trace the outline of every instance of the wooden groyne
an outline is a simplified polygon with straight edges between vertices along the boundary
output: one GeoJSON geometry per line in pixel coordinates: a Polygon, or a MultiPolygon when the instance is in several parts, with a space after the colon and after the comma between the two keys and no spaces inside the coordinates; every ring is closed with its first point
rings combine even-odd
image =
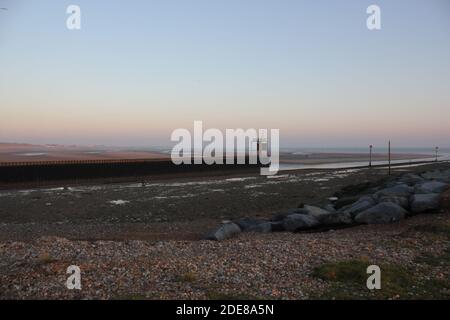
{"type": "Polygon", "coordinates": [[[53,161],[21,162],[14,162],[0,163],[0,184],[17,183],[40,183],[63,180],[76,182],[82,180],[125,178],[138,178],[148,176],[157,176],[171,174],[187,174],[192,173],[205,176],[216,172],[230,173],[244,171],[256,172],[260,169],[260,165],[254,164],[247,164],[221,165],[217,164],[209,165],[204,164],[190,165],[183,164],[179,165],[174,165],[170,159],[128,159],[124,160],[75,160],[53,161]]]}

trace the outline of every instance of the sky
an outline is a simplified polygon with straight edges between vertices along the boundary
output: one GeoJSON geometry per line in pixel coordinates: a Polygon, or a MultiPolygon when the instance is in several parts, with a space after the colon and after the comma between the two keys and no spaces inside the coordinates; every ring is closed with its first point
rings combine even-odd
{"type": "Polygon", "coordinates": [[[202,120],[205,128],[280,128],[281,146],[328,147],[354,147],[385,144],[388,139],[403,147],[450,146],[450,0],[339,0],[166,0],[162,1],[64,0],[0,0],[0,20],[0,142],[12,142],[136,146],[169,145],[171,132],[179,127],[193,130],[193,120],[202,120]],[[367,6],[375,4],[381,8],[381,30],[369,31],[366,26],[367,6]],[[66,8],[72,3],[81,7],[81,30],[68,30],[66,8]]]}

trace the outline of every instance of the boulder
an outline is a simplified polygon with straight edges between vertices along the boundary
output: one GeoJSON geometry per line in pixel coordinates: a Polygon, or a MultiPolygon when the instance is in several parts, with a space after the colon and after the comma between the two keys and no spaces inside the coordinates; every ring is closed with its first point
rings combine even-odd
{"type": "Polygon", "coordinates": [[[375,194],[378,198],[385,197],[397,196],[402,197],[408,197],[414,192],[414,188],[409,186],[405,184],[398,184],[398,185],[386,188],[379,191],[375,194]]]}
{"type": "Polygon", "coordinates": [[[329,212],[321,208],[315,206],[305,205],[303,205],[305,206],[297,211],[297,212],[301,214],[305,214],[316,218],[320,217],[320,216],[329,214],[329,212]]]}
{"type": "Polygon", "coordinates": [[[351,217],[354,217],[359,213],[372,207],[376,204],[375,200],[372,197],[368,196],[364,196],[360,198],[359,199],[359,200],[352,204],[341,209],[340,212],[347,213],[351,215],[351,217]]]}
{"type": "Polygon", "coordinates": [[[411,211],[414,213],[418,213],[435,210],[439,208],[440,202],[440,195],[435,193],[432,193],[428,194],[417,194],[411,197],[411,211]]]}
{"type": "Polygon", "coordinates": [[[424,179],[429,180],[436,180],[448,183],[450,183],[450,170],[442,170],[444,171],[434,170],[436,171],[432,171],[426,172],[421,175],[424,179]]]}
{"type": "Polygon", "coordinates": [[[270,222],[271,226],[271,231],[274,232],[281,232],[286,231],[284,227],[284,222],[282,221],[278,221],[274,222],[270,222]]]}
{"type": "Polygon", "coordinates": [[[396,204],[400,206],[405,209],[409,209],[409,199],[408,197],[392,196],[384,196],[380,198],[378,202],[380,203],[383,202],[388,202],[396,204]]]}
{"type": "Polygon", "coordinates": [[[372,224],[385,224],[394,222],[398,221],[402,219],[407,215],[407,211],[398,205],[390,202],[382,202],[373,207],[366,210],[360,213],[355,217],[355,221],[359,223],[372,224]]]}
{"type": "Polygon", "coordinates": [[[284,220],[288,215],[293,214],[291,213],[278,213],[274,215],[273,215],[271,219],[270,220],[270,221],[275,222],[280,222],[284,220]]]}
{"type": "Polygon", "coordinates": [[[328,204],[324,206],[324,209],[330,213],[336,212],[336,210],[332,204],[328,204]]]}
{"type": "Polygon", "coordinates": [[[415,190],[415,192],[421,194],[436,193],[440,193],[442,192],[447,188],[448,184],[438,181],[428,181],[420,184],[416,185],[415,190]]]}
{"type": "Polygon", "coordinates": [[[402,182],[411,186],[424,181],[424,177],[423,179],[421,176],[411,173],[407,173],[400,178],[399,181],[402,182]]]}
{"type": "Polygon", "coordinates": [[[231,238],[235,236],[240,233],[241,233],[241,229],[240,228],[237,224],[233,223],[225,223],[227,224],[223,224],[219,227],[208,234],[202,239],[207,240],[212,240],[219,241],[231,238]]]}
{"type": "Polygon", "coordinates": [[[291,231],[291,232],[303,230],[311,228],[316,226],[320,223],[317,219],[312,216],[305,214],[292,214],[288,216],[283,220],[283,228],[287,231],[291,231]]]}
{"type": "Polygon", "coordinates": [[[357,201],[361,197],[357,196],[352,196],[348,197],[344,197],[340,198],[334,203],[334,207],[339,210],[340,209],[342,208],[350,205],[357,201]]]}
{"type": "Polygon", "coordinates": [[[331,213],[324,215],[320,216],[318,219],[320,224],[322,225],[329,226],[342,225],[349,224],[353,223],[353,220],[350,214],[345,212],[340,212],[342,213],[331,213]]]}
{"type": "Polygon", "coordinates": [[[265,222],[254,225],[243,231],[248,232],[255,232],[264,233],[268,233],[272,232],[272,223],[270,222],[265,222]]]}
{"type": "Polygon", "coordinates": [[[257,226],[258,225],[266,222],[266,221],[261,219],[248,217],[244,217],[246,218],[242,218],[234,222],[234,223],[238,225],[242,231],[247,231],[247,230],[257,226]]]}

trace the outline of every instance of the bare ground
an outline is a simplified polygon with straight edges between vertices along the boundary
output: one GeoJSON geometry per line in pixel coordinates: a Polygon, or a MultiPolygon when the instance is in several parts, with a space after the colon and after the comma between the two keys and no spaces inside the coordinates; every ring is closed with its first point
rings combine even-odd
{"type": "MultiPolygon", "coordinates": [[[[222,220],[245,216],[265,216],[281,210],[297,206],[300,202],[320,203],[346,186],[354,186],[356,190],[387,178],[383,169],[348,171],[300,172],[274,178],[248,177],[244,179],[215,179],[168,182],[151,181],[150,186],[128,185],[107,185],[88,190],[47,190],[2,192],[0,199],[0,298],[38,299],[42,298],[61,299],[182,299],[251,298],[274,299],[339,298],[374,298],[385,299],[432,298],[449,299],[450,195],[446,192],[441,213],[416,216],[396,224],[379,226],[364,226],[321,233],[298,234],[284,233],[260,234],[242,234],[236,238],[222,242],[198,241],[204,231],[222,220]],[[365,275],[365,266],[376,264],[386,271],[385,282],[378,292],[369,291],[360,274],[365,275]],[[67,277],[66,270],[69,265],[78,265],[82,272],[82,291],[68,290],[65,285],[67,277]],[[356,275],[348,281],[342,266],[356,275]],[[109,202],[115,200],[131,201],[120,205],[109,202]]],[[[436,167],[428,166],[395,170],[396,175],[402,170],[423,171],[436,167]]]]}

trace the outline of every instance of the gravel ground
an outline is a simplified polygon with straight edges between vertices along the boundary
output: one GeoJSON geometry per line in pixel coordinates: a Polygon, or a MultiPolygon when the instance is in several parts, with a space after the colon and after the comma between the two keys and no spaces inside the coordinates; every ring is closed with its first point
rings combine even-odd
{"type": "MultiPolygon", "coordinates": [[[[313,268],[327,262],[364,258],[370,264],[395,263],[412,269],[417,276],[429,279],[450,279],[448,265],[428,267],[415,262],[416,258],[426,253],[435,255],[450,249],[448,236],[440,237],[434,234],[415,231],[414,227],[420,225],[450,225],[450,215],[444,213],[417,216],[393,225],[364,226],[322,233],[298,234],[283,233],[267,234],[243,234],[237,238],[222,242],[200,241],[76,241],[53,237],[41,238],[30,243],[8,241],[0,244],[0,298],[6,299],[210,299],[227,297],[234,298],[291,299],[305,299],[319,296],[328,286],[327,282],[311,276],[313,268]],[[68,290],[65,285],[67,277],[66,270],[69,265],[78,265],[81,269],[82,290],[68,290]]],[[[401,295],[392,298],[406,298],[401,295]]]]}

